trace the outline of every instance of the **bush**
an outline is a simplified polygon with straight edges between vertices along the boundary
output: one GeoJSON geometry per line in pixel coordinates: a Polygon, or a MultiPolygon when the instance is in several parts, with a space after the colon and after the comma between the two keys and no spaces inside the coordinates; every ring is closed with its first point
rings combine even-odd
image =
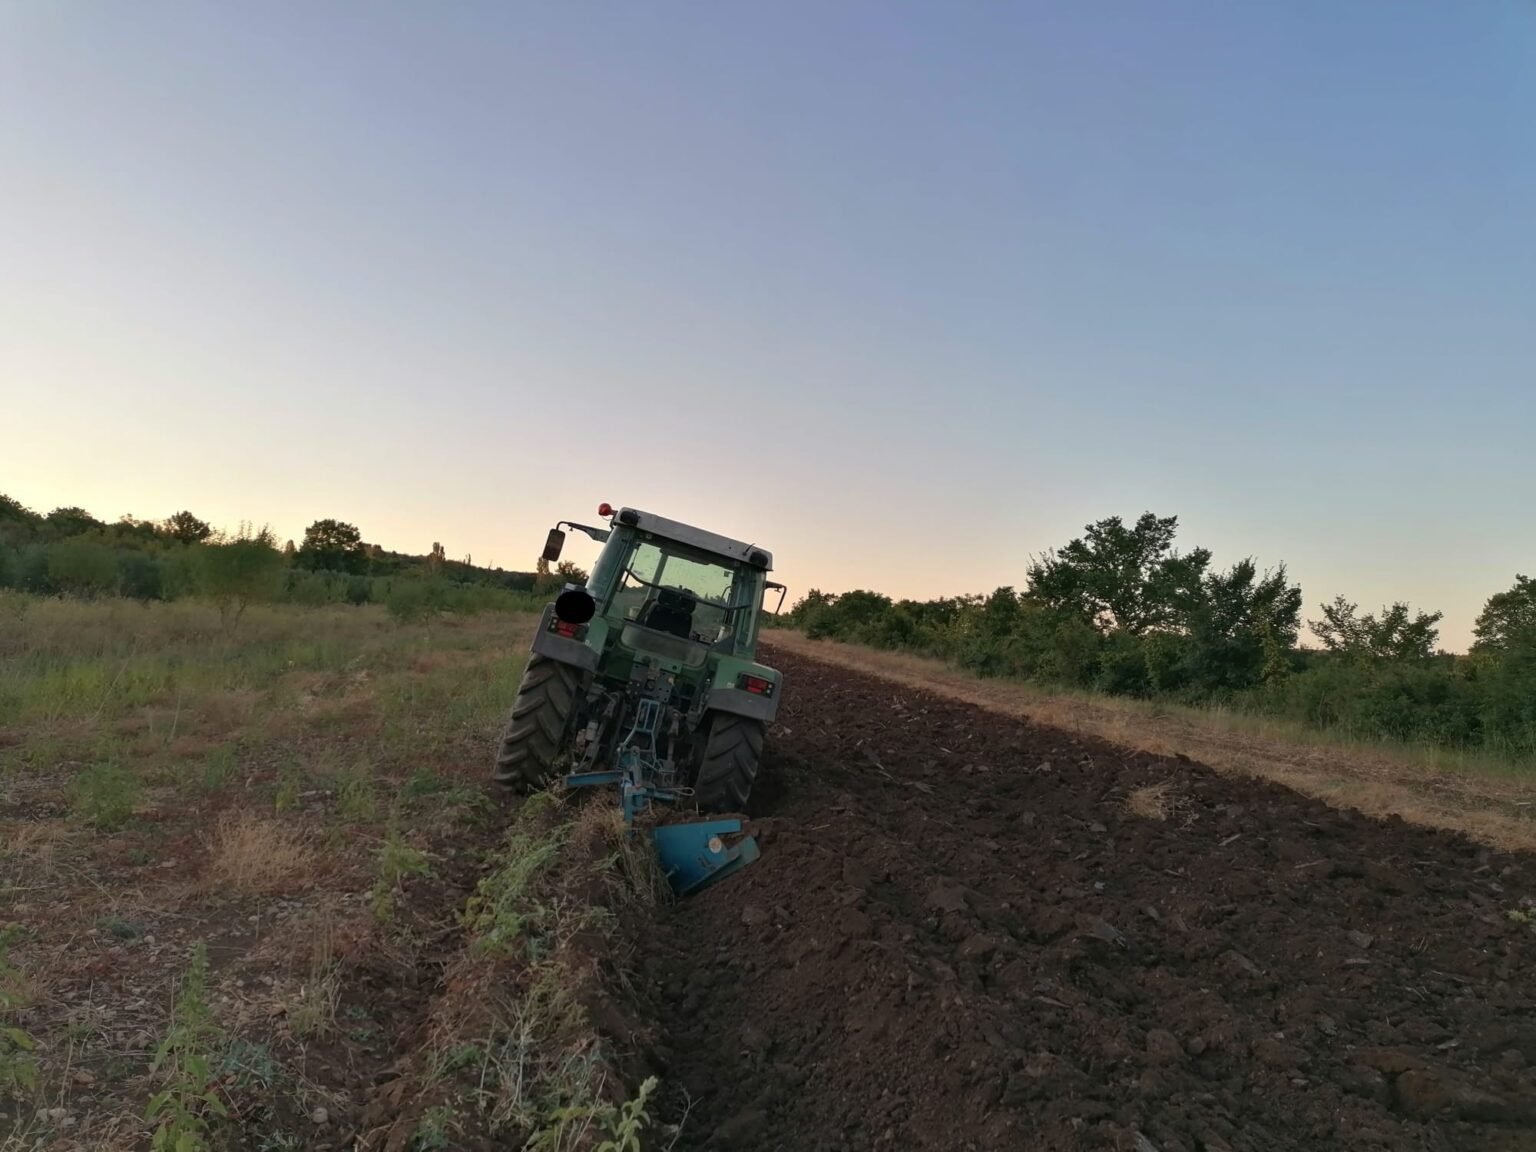
{"type": "Polygon", "coordinates": [[[119,593],[124,596],[140,600],[156,600],[162,597],[161,569],[155,558],[141,551],[124,550],[117,553],[117,581],[119,593]]]}
{"type": "Polygon", "coordinates": [[[448,586],[446,581],[432,577],[403,577],[392,580],[385,597],[386,609],[392,617],[401,622],[418,622],[430,614],[444,609],[448,601],[448,586]]]}
{"type": "Polygon", "coordinates": [[[102,595],[116,591],[118,583],[118,568],[117,559],[112,550],[95,541],[77,538],[60,541],[46,548],[46,571],[52,589],[63,593],[84,596],[102,595]]]}
{"type": "Polygon", "coordinates": [[[198,544],[195,549],[198,590],[216,602],[226,622],[236,622],[249,604],[276,599],[283,585],[284,561],[270,533],[265,530],[252,534],[242,530],[241,534],[227,542],[198,544]]]}

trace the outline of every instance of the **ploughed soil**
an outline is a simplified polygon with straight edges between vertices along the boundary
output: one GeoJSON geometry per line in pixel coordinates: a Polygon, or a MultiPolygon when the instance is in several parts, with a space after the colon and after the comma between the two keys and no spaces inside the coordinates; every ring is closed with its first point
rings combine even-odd
{"type": "Polygon", "coordinates": [[[1493,853],[1462,837],[1340,811],[1276,786],[1026,723],[778,651],[788,682],[752,811],[764,856],[744,873],[663,912],[641,947],[638,982],[664,1032],[651,1054],[666,1087],[660,1110],[681,1127],[678,1150],[1073,1149],[1184,1151],[1359,1148],[1536,1151],[1536,859],[1493,853]]]}

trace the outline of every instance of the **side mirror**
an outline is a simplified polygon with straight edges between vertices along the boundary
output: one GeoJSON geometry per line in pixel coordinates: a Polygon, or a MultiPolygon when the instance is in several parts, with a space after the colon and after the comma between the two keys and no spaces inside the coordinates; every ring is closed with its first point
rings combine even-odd
{"type": "Polygon", "coordinates": [[[565,533],[558,528],[550,529],[542,554],[542,559],[550,564],[559,560],[565,539],[565,533]]]}

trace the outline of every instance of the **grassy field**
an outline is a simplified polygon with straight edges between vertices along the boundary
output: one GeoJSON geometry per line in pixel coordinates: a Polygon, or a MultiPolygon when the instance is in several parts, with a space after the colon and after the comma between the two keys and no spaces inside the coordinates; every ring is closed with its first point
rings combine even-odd
{"type": "Polygon", "coordinates": [[[774,645],[1044,724],[1099,737],[1128,748],[1164,755],[1181,755],[1222,770],[1259,775],[1334,804],[1381,816],[1395,816],[1420,825],[1456,829],[1497,848],[1536,851],[1536,770],[1489,753],[1360,741],[1283,720],[1213,708],[1185,707],[1163,702],[1045,689],[1015,680],[982,679],[932,658],[826,640],[811,640],[796,631],[778,630],[769,635],[774,645]]]}
{"type": "Polygon", "coordinates": [[[233,627],[202,603],[75,602],[0,595],[0,1149],[237,1148],[452,1148],[490,1134],[566,1149],[626,1123],[610,1060],[583,1019],[609,974],[592,957],[613,903],[647,891],[643,864],[624,853],[611,813],[592,808],[575,819],[553,801],[525,804],[513,818],[485,785],[493,740],[517,687],[532,624],[530,617],[493,614],[402,624],[377,607],[252,607],[233,627]],[[583,887],[580,900],[561,895],[572,875],[583,887]]]}

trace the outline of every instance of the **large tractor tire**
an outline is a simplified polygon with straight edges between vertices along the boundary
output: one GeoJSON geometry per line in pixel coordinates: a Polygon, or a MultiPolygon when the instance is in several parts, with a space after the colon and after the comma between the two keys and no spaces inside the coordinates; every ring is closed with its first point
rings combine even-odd
{"type": "Polygon", "coordinates": [[[581,670],[533,653],[528,660],[510,717],[501,739],[496,760],[494,778],[498,784],[519,791],[534,791],[548,783],[552,767],[565,742],[573,713],[582,691],[584,675],[581,670]]]}
{"type": "Polygon", "coordinates": [[[740,811],[745,807],[758,771],[764,740],[764,728],[761,721],[715,711],[705,722],[703,750],[694,787],[695,799],[700,811],[725,812],[740,811]]]}

